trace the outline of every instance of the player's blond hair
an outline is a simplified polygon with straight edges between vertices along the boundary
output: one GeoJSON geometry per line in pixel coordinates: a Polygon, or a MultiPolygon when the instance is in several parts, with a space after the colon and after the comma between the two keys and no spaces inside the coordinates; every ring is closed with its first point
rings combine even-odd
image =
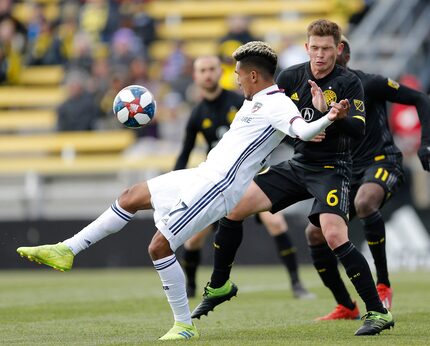
{"type": "Polygon", "coordinates": [[[239,47],[233,52],[232,56],[236,61],[240,61],[246,64],[252,65],[256,67],[260,67],[273,76],[275,72],[277,64],[277,55],[271,46],[264,42],[260,41],[251,41],[239,47]]]}
{"type": "Polygon", "coordinates": [[[307,35],[308,41],[310,36],[332,36],[336,45],[340,43],[342,34],[341,29],[336,23],[325,19],[318,19],[309,24],[307,31],[307,35]]]}

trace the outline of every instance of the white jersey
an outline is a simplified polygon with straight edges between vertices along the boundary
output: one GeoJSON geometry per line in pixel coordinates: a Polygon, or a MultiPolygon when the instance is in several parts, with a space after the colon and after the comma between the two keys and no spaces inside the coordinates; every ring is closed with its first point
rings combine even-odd
{"type": "Polygon", "coordinates": [[[255,175],[264,164],[266,159],[287,134],[292,136],[291,125],[295,118],[301,118],[299,111],[290,99],[274,85],[254,95],[252,101],[246,101],[238,112],[229,130],[209,153],[206,161],[196,168],[174,171],[151,179],[147,182],[151,195],[151,200],[154,210],[154,220],[157,227],[169,242],[173,252],[193,235],[229,213],[240,200],[255,175]]]}
{"type": "Polygon", "coordinates": [[[267,157],[280,143],[286,135],[296,137],[291,131],[292,120],[302,116],[294,104],[276,84],[255,94],[251,101],[245,100],[243,105],[237,113],[231,125],[229,130],[209,153],[206,161],[199,165],[198,170],[218,186],[219,192],[223,193],[227,204],[227,210],[231,210],[239,201],[255,174],[263,167],[267,157]]]}

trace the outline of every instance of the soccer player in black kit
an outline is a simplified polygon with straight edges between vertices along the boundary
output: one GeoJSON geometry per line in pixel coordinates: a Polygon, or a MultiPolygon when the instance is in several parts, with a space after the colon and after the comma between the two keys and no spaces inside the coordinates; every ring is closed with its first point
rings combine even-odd
{"type": "MultiPolygon", "coordinates": [[[[385,225],[379,210],[384,204],[396,191],[403,180],[402,155],[394,143],[389,127],[386,105],[387,101],[403,104],[414,105],[417,109],[422,127],[421,147],[418,152],[419,157],[425,170],[430,171],[430,99],[424,93],[411,89],[392,80],[379,75],[369,74],[356,70],[348,69],[361,79],[364,88],[367,125],[365,137],[361,140],[354,141],[352,153],[353,163],[350,198],[350,220],[356,214],[363,225],[365,236],[375,263],[377,278],[377,290],[382,302],[387,309],[391,309],[393,295],[388,275],[387,261],[385,247],[385,225]]],[[[337,266],[337,260],[328,246],[320,229],[310,223],[306,230],[308,240],[314,265],[326,287],[330,289],[338,304],[332,312],[317,320],[352,319],[360,318],[357,305],[352,300],[340,276],[337,266]]],[[[350,58],[350,45],[346,38],[342,37],[344,48],[337,60],[338,65],[346,66],[350,58]]]]}
{"type": "MultiPolygon", "coordinates": [[[[244,98],[235,92],[222,89],[219,83],[222,72],[220,59],[215,56],[200,56],[194,62],[194,81],[202,95],[203,99],[193,109],[186,127],[186,133],[181,151],[177,159],[174,170],[186,168],[190,155],[194,147],[198,133],[202,134],[207,145],[207,153],[213,148],[229,128],[234,116],[243,103],[244,98]]],[[[264,213],[261,218],[268,231],[276,243],[279,255],[290,276],[293,294],[297,298],[313,298],[312,294],[305,289],[299,278],[297,261],[294,247],[286,229],[288,228],[283,215],[279,214],[264,213]]],[[[200,251],[208,234],[213,229],[212,225],[201,232],[196,234],[184,243],[184,253],[182,263],[187,280],[187,297],[194,297],[196,288],[196,272],[200,262],[200,251]]],[[[242,239],[242,230],[232,233],[231,237],[242,239]]]]}
{"type": "Polygon", "coordinates": [[[364,257],[348,239],[348,223],[350,177],[352,172],[351,145],[351,138],[362,138],[365,131],[364,95],[361,82],[354,74],[335,64],[337,55],[342,52],[341,33],[337,24],[326,20],[316,20],[308,26],[306,49],[310,58],[308,62],[291,67],[281,72],[277,80],[278,85],[293,100],[305,119],[310,122],[319,119],[327,110],[331,103],[343,99],[348,99],[351,106],[348,117],[331,126],[326,129],[326,138],[320,143],[306,142],[296,139],[294,147],[295,154],[291,160],[271,167],[264,173],[257,175],[244,196],[231,213],[221,220],[218,232],[223,243],[230,244],[230,252],[215,250],[214,270],[209,284],[205,289],[203,300],[192,313],[192,317],[197,318],[207,313],[219,304],[232,297],[231,292],[232,283],[229,279],[230,270],[225,263],[231,263],[239,244],[233,244],[228,235],[235,229],[241,228],[243,220],[248,216],[264,210],[275,212],[302,200],[315,198],[309,218],[312,224],[321,228],[324,237],[329,247],[344,266],[347,274],[366,306],[367,313],[364,317],[364,324],[356,331],[355,335],[373,335],[394,326],[394,320],[390,312],[383,306],[376,289],[368,263],[364,257]],[[309,92],[310,84],[312,96],[319,90],[325,96],[320,98],[320,103],[314,107],[309,92]],[[213,284],[221,281],[226,283],[220,287],[213,284]]]}

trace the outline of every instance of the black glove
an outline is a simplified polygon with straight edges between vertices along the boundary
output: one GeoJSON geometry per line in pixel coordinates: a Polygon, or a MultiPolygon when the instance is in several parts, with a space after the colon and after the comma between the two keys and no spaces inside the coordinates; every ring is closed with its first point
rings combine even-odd
{"type": "Polygon", "coordinates": [[[417,153],[420,160],[422,164],[424,170],[429,171],[430,171],[430,144],[428,144],[422,143],[420,148],[419,148],[417,153]]]}

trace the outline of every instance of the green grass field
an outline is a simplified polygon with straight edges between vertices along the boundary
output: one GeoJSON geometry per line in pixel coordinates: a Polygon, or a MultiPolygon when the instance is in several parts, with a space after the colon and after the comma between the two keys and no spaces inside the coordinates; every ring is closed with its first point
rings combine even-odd
{"type": "MultiPolygon", "coordinates": [[[[0,271],[0,345],[148,345],[161,344],[155,340],[171,327],[173,320],[156,272],[153,268],[136,269],[74,270],[66,274],[35,266],[34,270],[0,271]]],[[[362,322],[356,321],[313,322],[314,318],[330,311],[335,305],[330,293],[322,286],[317,275],[311,267],[301,269],[301,275],[308,288],[319,297],[314,300],[301,301],[293,299],[287,280],[286,274],[281,266],[235,267],[233,277],[239,288],[238,297],[220,306],[207,317],[195,321],[201,335],[200,340],[187,342],[205,345],[407,345],[430,345],[430,272],[406,272],[392,273],[391,279],[394,290],[393,311],[396,321],[395,328],[373,337],[356,337],[352,335],[362,322]]],[[[201,285],[209,278],[209,268],[204,268],[198,273],[201,285]]],[[[197,305],[200,298],[190,300],[191,309],[197,305]]],[[[167,345],[185,342],[161,342],[167,345]]],[[[364,306],[360,301],[360,310],[364,313],[364,306]]],[[[355,300],[357,295],[349,286],[355,300]]]]}

